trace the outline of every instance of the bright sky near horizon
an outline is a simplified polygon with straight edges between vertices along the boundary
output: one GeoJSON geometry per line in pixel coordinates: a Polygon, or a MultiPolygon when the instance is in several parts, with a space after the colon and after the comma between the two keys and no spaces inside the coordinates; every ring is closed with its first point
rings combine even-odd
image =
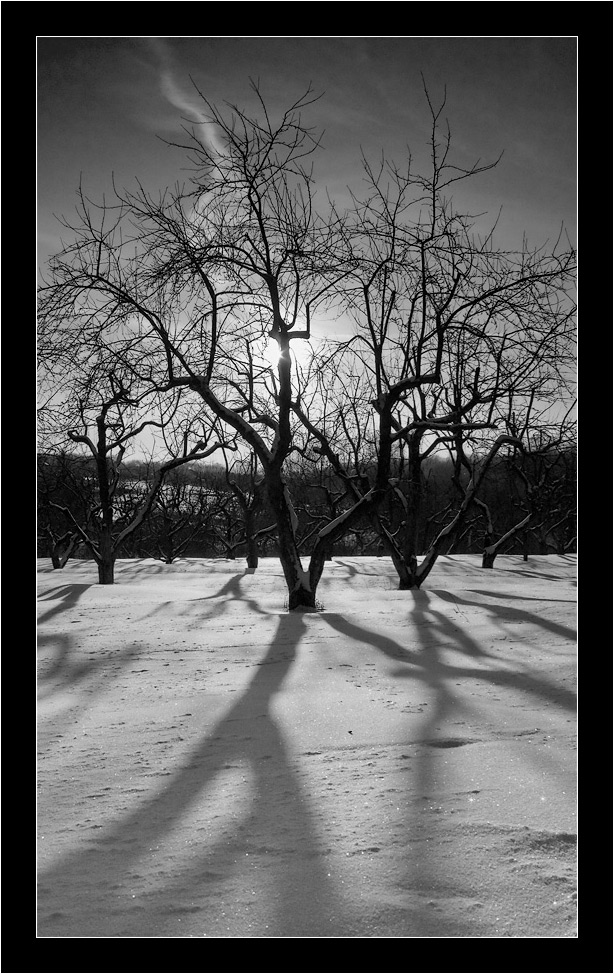
{"type": "Polygon", "coordinates": [[[446,115],[452,132],[453,160],[465,166],[493,161],[503,152],[499,166],[463,186],[463,202],[470,212],[488,212],[493,220],[503,207],[498,233],[502,246],[519,247],[525,230],[532,246],[556,237],[562,223],[575,241],[576,211],[577,37],[298,36],[124,37],[39,36],[37,40],[38,124],[37,187],[39,262],[59,249],[60,229],[53,215],[73,215],[80,175],[86,192],[96,200],[111,192],[111,173],[119,185],[134,188],[136,178],[152,191],[187,179],[185,155],[160,141],[180,138],[182,117],[197,121],[200,105],[190,77],[212,103],[232,102],[249,111],[255,106],[249,78],[259,81],[264,98],[273,115],[285,109],[311,85],[322,97],[305,115],[305,122],[324,132],[323,151],[315,157],[317,182],[337,199],[360,180],[360,151],[377,160],[382,152],[402,163],[409,148],[417,159],[426,159],[429,122],[421,72],[436,103],[447,89],[446,115]]]}

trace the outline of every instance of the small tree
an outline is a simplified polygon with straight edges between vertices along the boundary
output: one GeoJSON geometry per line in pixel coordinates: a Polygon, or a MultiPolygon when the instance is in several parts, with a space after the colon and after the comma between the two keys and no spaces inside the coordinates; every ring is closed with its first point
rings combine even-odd
{"type": "Polygon", "coordinates": [[[69,526],[71,522],[62,511],[63,506],[74,507],[78,497],[82,500],[88,489],[87,467],[81,460],[63,450],[51,453],[41,453],[37,458],[37,490],[38,540],[41,547],[51,558],[53,569],[62,569],[77,549],[81,541],[78,531],[69,526]]]}
{"type": "MultiPolygon", "coordinates": [[[[213,519],[217,511],[217,504],[205,482],[195,482],[193,476],[184,474],[184,466],[179,466],[166,473],[148,517],[139,531],[135,542],[140,552],[160,560],[167,564],[172,564],[196,546],[209,543],[213,530],[213,519]]],[[[152,478],[156,475],[157,464],[145,473],[141,489],[150,490],[152,478]]]]}
{"type": "Polygon", "coordinates": [[[119,374],[111,371],[106,377],[108,384],[106,393],[103,388],[103,377],[99,377],[95,389],[90,387],[88,400],[80,399],[77,408],[81,429],[68,428],[65,433],[73,445],[84,447],[92,461],[88,498],[81,496],[82,509],[51,501],[51,506],[62,513],[70,527],[92,554],[97,566],[99,584],[113,584],[115,562],[122,547],[134,532],[139,529],[149,514],[167,473],[188,462],[209,456],[223,445],[218,441],[211,442],[211,431],[203,429],[201,439],[189,446],[190,430],[183,431],[181,451],[158,465],[147,489],[132,495],[129,504],[122,483],[122,465],[127,448],[149,427],[163,429],[177,409],[177,401],[164,407],[160,419],[142,419],[142,407],[150,397],[148,392],[135,395],[119,374]]]}
{"type": "MultiPolygon", "coordinates": [[[[576,547],[576,502],[575,423],[567,413],[554,425],[532,424],[526,432],[526,448],[520,455],[509,455],[506,465],[510,494],[520,513],[520,520],[497,542],[493,536],[487,539],[483,563],[484,567],[492,567],[496,555],[504,545],[517,535],[522,535],[525,539],[532,534],[538,538],[537,550],[541,555],[553,551],[561,555],[576,547]]],[[[515,416],[509,426],[516,428],[515,416]]]]}
{"type": "Polygon", "coordinates": [[[225,548],[228,556],[234,558],[237,549],[244,549],[248,571],[255,571],[259,562],[259,548],[261,540],[275,531],[275,524],[260,524],[261,515],[267,511],[265,484],[258,472],[258,462],[256,456],[251,453],[246,457],[235,459],[230,464],[225,457],[225,483],[229,489],[224,502],[219,506],[219,516],[225,523],[226,532],[216,531],[217,535],[225,548]]]}

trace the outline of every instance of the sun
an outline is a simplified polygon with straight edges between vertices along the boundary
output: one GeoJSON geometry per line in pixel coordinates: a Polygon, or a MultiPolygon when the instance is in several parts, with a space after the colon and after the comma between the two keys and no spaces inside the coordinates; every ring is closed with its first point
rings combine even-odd
{"type": "Polygon", "coordinates": [[[280,348],[278,342],[274,339],[268,338],[264,350],[264,357],[269,363],[271,367],[276,367],[279,361],[280,353],[280,348]]]}
{"type": "MultiPolygon", "coordinates": [[[[293,367],[303,370],[307,368],[313,356],[314,347],[310,340],[302,339],[297,339],[290,342],[290,351],[293,367]]],[[[263,351],[263,356],[272,368],[276,368],[279,362],[280,354],[280,348],[278,342],[274,339],[269,338],[267,341],[263,351]]]]}

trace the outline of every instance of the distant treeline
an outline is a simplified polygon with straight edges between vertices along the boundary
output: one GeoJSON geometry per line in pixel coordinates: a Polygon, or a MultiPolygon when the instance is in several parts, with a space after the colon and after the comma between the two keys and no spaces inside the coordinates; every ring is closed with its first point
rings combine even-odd
{"type": "MultiPolygon", "coordinates": [[[[230,473],[223,465],[194,462],[170,471],[143,521],[118,547],[119,558],[152,557],[170,563],[180,557],[239,557],[278,556],[279,550],[275,522],[261,483],[248,468],[230,473]]],[[[509,537],[498,549],[498,554],[562,554],[576,551],[576,450],[552,449],[511,461],[509,456],[494,459],[460,533],[455,534],[446,553],[482,553],[494,540],[509,537]],[[521,530],[513,530],[524,521],[528,521],[521,530]]],[[[38,556],[51,558],[57,568],[69,558],[88,559],[93,556],[86,542],[101,515],[98,474],[93,458],[66,452],[38,455],[38,556]]],[[[327,467],[296,464],[285,475],[294,503],[300,552],[310,555],[319,531],[353,505],[345,484],[327,467]]],[[[435,455],[422,463],[418,510],[412,512],[416,519],[417,550],[423,553],[453,518],[470,474],[459,473],[451,459],[435,455]]],[[[121,535],[122,525],[131,523],[158,471],[158,465],[132,460],[112,470],[110,480],[113,497],[114,530],[121,535]]],[[[368,517],[358,521],[332,547],[332,555],[384,555],[382,536],[368,517]]],[[[407,478],[393,468],[390,490],[380,510],[388,531],[393,535],[403,527],[409,503],[407,478]]]]}

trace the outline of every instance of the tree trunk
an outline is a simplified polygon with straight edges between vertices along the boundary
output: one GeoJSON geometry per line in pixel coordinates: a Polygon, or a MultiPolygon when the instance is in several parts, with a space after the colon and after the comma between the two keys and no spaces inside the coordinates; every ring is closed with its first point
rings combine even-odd
{"type": "Polygon", "coordinates": [[[64,567],[77,546],[78,540],[78,536],[66,534],[59,539],[55,540],[51,537],[49,549],[53,570],[61,569],[64,567]]]}
{"type": "Polygon", "coordinates": [[[398,590],[403,591],[420,588],[421,580],[410,573],[406,573],[405,577],[400,577],[399,581],[398,590]]]}
{"type": "Polygon", "coordinates": [[[379,535],[383,549],[390,557],[397,572],[399,580],[398,590],[407,590],[419,587],[420,581],[417,576],[417,558],[415,554],[409,553],[407,548],[402,551],[383,523],[379,514],[376,509],[371,516],[372,523],[379,535]]]}
{"type": "Polygon", "coordinates": [[[316,597],[316,593],[302,585],[300,585],[288,594],[288,607],[289,611],[300,609],[315,609],[317,606],[316,597]]]}
{"type": "Polygon", "coordinates": [[[493,568],[497,553],[496,550],[484,550],[483,553],[482,564],[482,568],[489,569],[493,568]]]}
{"type": "Polygon", "coordinates": [[[257,542],[252,538],[248,540],[247,558],[246,558],[247,568],[254,572],[257,568],[259,563],[259,554],[257,542]]]}
{"type": "Polygon", "coordinates": [[[99,584],[105,585],[108,584],[114,584],[114,558],[112,561],[98,562],[98,574],[99,584]]]}
{"type": "Polygon", "coordinates": [[[404,590],[419,587],[419,583],[416,579],[418,546],[418,537],[420,520],[423,503],[423,486],[420,454],[421,436],[414,435],[409,446],[407,492],[407,509],[405,520],[403,546],[403,552],[404,572],[399,571],[399,565],[396,565],[400,581],[399,588],[404,590]]]}
{"type": "Polygon", "coordinates": [[[266,476],[266,487],[270,506],[275,518],[278,536],[279,556],[288,590],[288,611],[303,608],[316,608],[316,590],[321,572],[307,572],[303,569],[296,541],[295,530],[296,515],[293,509],[289,495],[281,478],[275,470],[268,470],[266,476]]]}
{"type": "Polygon", "coordinates": [[[98,563],[98,568],[99,584],[114,584],[114,566],[116,558],[112,543],[112,539],[109,531],[106,526],[103,526],[100,539],[98,563]]]}
{"type": "Polygon", "coordinates": [[[259,554],[258,541],[255,532],[255,513],[249,506],[245,512],[246,551],[246,558],[247,568],[253,572],[257,569],[259,561],[259,554]]]}
{"type": "Polygon", "coordinates": [[[399,578],[398,589],[404,591],[420,587],[420,581],[417,575],[417,558],[413,555],[408,563],[403,559],[398,557],[396,553],[391,556],[399,578]]]}
{"type": "Polygon", "coordinates": [[[485,547],[483,553],[482,567],[490,569],[494,567],[494,563],[498,553],[505,543],[521,532],[524,527],[528,524],[531,518],[531,514],[528,514],[524,519],[516,524],[497,541],[493,543],[493,532],[491,529],[487,534],[484,540],[488,542],[485,547]]]}

